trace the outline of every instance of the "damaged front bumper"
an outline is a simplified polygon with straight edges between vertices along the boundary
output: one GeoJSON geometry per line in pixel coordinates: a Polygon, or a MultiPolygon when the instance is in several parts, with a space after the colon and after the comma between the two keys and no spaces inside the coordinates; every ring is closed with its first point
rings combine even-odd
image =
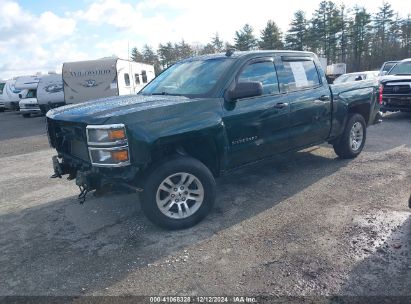
{"type": "Polygon", "coordinates": [[[63,156],[56,156],[58,155],[52,157],[52,161],[54,173],[50,178],[62,178],[62,176],[67,175],[69,180],[75,179],[77,185],[80,189],[81,192],[79,198],[84,200],[87,193],[94,190],[112,189],[114,186],[117,190],[122,188],[138,192],[140,192],[144,190],[136,186],[139,168],[131,166],[115,168],[102,168],[84,164],[80,161],[75,162],[74,160],[69,161],[63,156]]]}

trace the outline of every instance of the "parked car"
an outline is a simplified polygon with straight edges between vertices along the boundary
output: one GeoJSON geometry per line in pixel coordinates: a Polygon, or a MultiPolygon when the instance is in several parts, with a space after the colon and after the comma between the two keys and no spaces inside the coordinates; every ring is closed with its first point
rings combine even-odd
{"type": "Polygon", "coordinates": [[[392,67],[388,73],[380,78],[381,87],[380,90],[381,97],[383,102],[381,110],[384,112],[390,111],[395,112],[393,111],[411,112],[411,57],[398,62],[394,67],[392,67]]]}
{"type": "Polygon", "coordinates": [[[340,83],[356,81],[367,80],[376,79],[378,76],[378,71],[366,71],[362,72],[357,72],[344,74],[336,78],[333,83],[336,84],[340,83]]]}
{"type": "Polygon", "coordinates": [[[359,155],[365,144],[367,127],[377,121],[379,112],[378,85],[375,81],[365,81],[329,86],[317,56],[309,52],[285,51],[262,51],[240,52],[227,51],[227,53],[190,58],[179,62],[168,68],[143,89],[138,95],[114,97],[82,104],[66,106],[50,110],[47,114],[47,126],[50,143],[58,152],[53,158],[54,177],[69,176],[82,189],[81,196],[94,189],[101,190],[110,185],[121,185],[140,192],[142,200],[142,208],[150,220],[163,227],[174,229],[189,227],[197,223],[207,215],[214,204],[216,193],[215,177],[227,173],[240,166],[270,157],[279,153],[298,150],[324,142],[332,144],[336,153],[342,158],[353,158],[359,155]]]}
{"type": "Polygon", "coordinates": [[[388,62],[384,62],[381,68],[380,68],[378,76],[382,76],[386,75],[393,66],[397,63],[399,62],[397,61],[386,61],[388,62]]]}

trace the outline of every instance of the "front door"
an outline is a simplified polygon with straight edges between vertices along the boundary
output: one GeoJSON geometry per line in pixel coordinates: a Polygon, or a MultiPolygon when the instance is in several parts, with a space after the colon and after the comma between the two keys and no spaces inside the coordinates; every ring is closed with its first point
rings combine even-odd
{"type": "Polygon", "coordinates": [[[223,120],[226,127],[229,144],[228,159],[228,169],[266,157],[273,154],[285,151],[289,148],[287,128],[289,121],[289,107],[284,100],[284,95],[280,94],[277,75],[274,63],[272,58],[262,58],[252,61],[242,68],[235,80],[236,83],[242,82],[257,81],[261,82],[263,86],[263,95],[225,103],[225,114],[223,120]]]}

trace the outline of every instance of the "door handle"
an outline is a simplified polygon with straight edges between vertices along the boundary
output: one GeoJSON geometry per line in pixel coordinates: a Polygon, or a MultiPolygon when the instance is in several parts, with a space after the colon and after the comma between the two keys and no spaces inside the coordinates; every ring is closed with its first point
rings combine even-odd
{"type": "Polygon", "coordinates": [[[319,97],[319,100],[322,101],[329,101],[330,99],[331,98],[327,95],[323,95],[319,97]]]}
{"type": "Polygon", "coordinates": [[[281,109],[287,107],[288,107],[288,103],[284,103],[280,102],[281,103],[278,103],[274,105],[274,108],[281,109]]]}

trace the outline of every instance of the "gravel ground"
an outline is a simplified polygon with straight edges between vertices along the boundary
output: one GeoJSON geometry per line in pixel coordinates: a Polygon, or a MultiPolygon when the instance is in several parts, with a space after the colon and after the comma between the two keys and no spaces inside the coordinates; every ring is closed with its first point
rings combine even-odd
{"type": "Polygon", "coordinates": [[[288,296],[361,295],[411,296],[411,214],[408,206],[411,184],[411,116],[399,113],[386,115],[382,124],[370,127],[365,150],[357,159],[349,161],[338,159],[330,146],[325,145],[286,155],[235,172],[218,180],[217,203],[211,215],[198,225],[188,230],[169,232],[155,227],[142,214],[136,195],[111,195],[101,198],[90,196],[83,206],[76,202],[78,191],[73,182],[48,178],[52,172],[50,157],[55,153],[48,147],[44,126],[44,117],[25,119],[11,112],[0,113],[0,295],[265,295],[288,296]]]}

